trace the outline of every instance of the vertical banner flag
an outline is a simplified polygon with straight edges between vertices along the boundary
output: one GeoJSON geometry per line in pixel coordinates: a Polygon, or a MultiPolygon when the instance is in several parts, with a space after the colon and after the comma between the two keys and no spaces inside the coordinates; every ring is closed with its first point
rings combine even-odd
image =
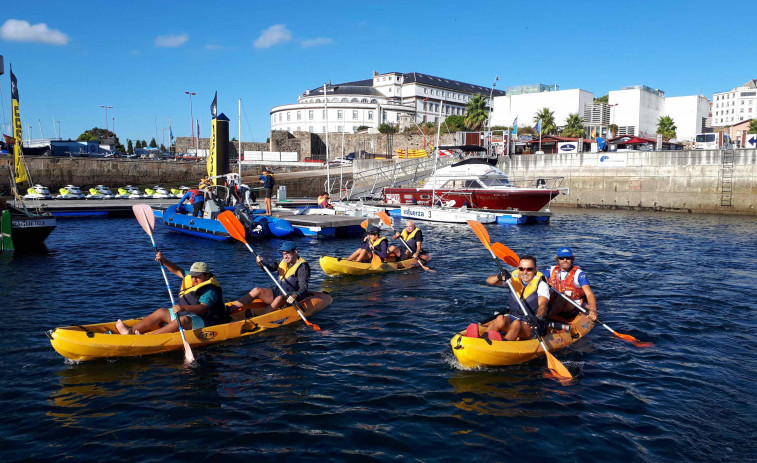
{"type": "Polygon", "coordinates": [[[594,126],[591,133],[591,137],[592,139],[596,139],[597,135],[597,130],[596,126],[594,126]]]}
{"type": "Polygon", "coordinates": [[[217,92],[216,90],[215,95],[213,101],[210,107],[212,118],[216,118],[217,116],[217,92]]]}
{"type": "Polygon", "coordinates": [[[18,183],[23,182],[28,180],[26,171],[21,157],[22,141],[22,127],[19,108],[19,97],[17,85],[17,80],[12,70],[12,66],[10,66],[11,87],[12,109],[13,135],[15,139],[14,150],[15,181],[18,183]]]}
{"type": "Polygon", "coordinates": [[[513,123],[513,132],[512,130],[513,135],[517,137],[517,125],[518,117],[516,116],[513,123]]]}
{"type": "Polygon", "coordinates": [[[541,119],[539,119],[536,126],[535,127],[536,132],[540,134],[541,136],[542,127],[542,123],[541,119]]]}
{"type": "Polygon", "coordinates": [[[170,117],[168,121],[169,129],[169,144],[170,146],[173,142],[173,137],[171,125],[171,120],[170,117]]]}
{"type": "Polygon", "coordinates": [[[609,127],[608,130],[608,139],[609,139],[613,138],[613,134],[612,127],[609,127]]]}

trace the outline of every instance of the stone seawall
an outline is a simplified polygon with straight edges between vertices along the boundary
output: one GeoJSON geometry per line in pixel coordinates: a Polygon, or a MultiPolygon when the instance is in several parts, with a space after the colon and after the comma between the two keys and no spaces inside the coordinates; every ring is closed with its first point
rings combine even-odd
{"type": "Polygon", "coordinates": [[[757,150],[734,150],[732,170],[728,169],[728,163],[724,164],[724,151],[679,151],[528,155],[501,158],[499,167],[514,180],[531,179],[559,176],[565,177],[562,186],[570,188],[570,194],[560,196],[552,203],[556,206],[650,210],[757,215],[757,150]],[[727,193],[730,185],[733,193],[727,193]],[[600,161],[604,155],[610,157],[600,161]]]}

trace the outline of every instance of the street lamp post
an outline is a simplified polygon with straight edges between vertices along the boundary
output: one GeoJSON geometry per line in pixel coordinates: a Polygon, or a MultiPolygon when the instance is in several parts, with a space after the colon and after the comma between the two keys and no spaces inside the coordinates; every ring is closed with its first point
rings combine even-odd
{"type": "Polygon", "coordinates": [[[162,128],[162,138],[163,138],[162,142],[162,146],[165,147],[165,132],[166,128],[162,128]]]}
{"type": "Polygon", "coordinates": [[[31,141],[33,139],[32,130],[33,129],[32,125],[28,125],[29,131],[29,140],[31,141]]]}
{"type": "Polygon", "coordinates": [[[426,146],[424,146],[424,149],[428,147],[428,140],[426,136],[427,122],[427,113],[428,101],[428,97],[424,97],[424,117],[423,121],[424,127],[424,142],[426,146]]]}
{"type": "Polygon", "coordinates": [[[114,134],[114,138],[115,136],[115,117],[112,117],[112,131],[114,134]]]}
{"type": "Polygon", "coordinates": [[[58,125],[58,137],[60,140],[61,136],[60,125],[61,121],[55,121],[58,125]]]}
{"type": "Polygon", "coordinates": [[[108,118],[107,113],[108,109],[112,109],[114,107],[112,106],[104,105],[100,105],[101,108],[105,108],[106,131],[105,135],[105,139],[109,138],[108,137],[108,127],[107,123],[108,118]]]}
{"type": "Polygon", "coordinates": [[[491,155],[492,136],[491,131],[491,114],[493,107],[492,96],[493,98],[493,91],[495,87],[498,80],[498,76],[495,76],[495,80],[492,85],[490,93],[489,102],[489,111],[487,119],[488,125],[487,133],[487,137],[489,142],[488,151],[489,155],[491,155]]]}
{"type": "Polygon", "coordinates": [[[194,136],[194,122],[193,115],[192,100],[192,96],[197,94],[196,93],[187,91],[184,93],[189,95],[190,103],[190,121],[192,137],[192,145],[193,149],[195,147],[194,136]]]}

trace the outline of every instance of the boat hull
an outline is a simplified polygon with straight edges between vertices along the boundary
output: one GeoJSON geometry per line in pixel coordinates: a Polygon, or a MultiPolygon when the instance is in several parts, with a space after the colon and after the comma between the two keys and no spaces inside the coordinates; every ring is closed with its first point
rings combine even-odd
{"type": "Polygon", "coordinates": [[[220,241],[227,241],[233,239],[223,226],[220,221],[198,217],[194,217],[184,209],[182,213],[178,213],[176,205],[171,205],[163,211],[160,217],[165,225],[174,231],[193,236],[220,241]]]}
{"type": "MultiPolygon", "coordinates": [[[[538,339],[534,339],[511,341],[491,341],[481,338],[473,338],[465,336],[465,331],[461,331],[451,339],[452,350],[459,363],[465,368],[517,365],[545,355],[538,339]]],[[[594,323],[585,315],[580,315],[569,323],[572,327],[571,331],[553,331],[543,336],[544,343],[551,352],[565,348],[584,336],[594,327],[594,323]]]]}
{"type": "Polygon", "coordinates": [[[42,246],[45,240],[56,227],[57,223],[55,217],[47,215],[27,215],[20,211],[10,210],[11,224],[11,232],[13,245],[15,249],[25,249],[34,248],[42,246]]]}
{"type": "MultiPolygon", "coordinates": [[[[110,358],[142,356],[184,349],[180,332],[151,335],[130,335],[108,334],[109,331],[115,332],[115,322],[97,324],[72,326],[55,328],[47,333],[53,348],[65,358],[76,361],[85,361],[110,358]]],[[[267,314],[245,318],[245,310],[240,310],[232,314],[232,322],[198,329],[184,331],[186,339],[192,348],[196,348],[257,334],[267,330],[291,324],[302,320],[294,307],[290,306],[267,314]]],[[[319,292],[299,303],[306,316],[310,316],[327,307],[333,300],[329,294],[319,292]]],[[[264,308],[265,304],[258,300],[247,306],[254,310],[264,308]]],[[[132,325],[139,320],[126,320],[126,325],[132,325]]]]}
{"type": "Polygon", "coordinates": [[[400,213],[401,217],[434,222],[449,223],[465,223],[469,220],[474,220],[483,223],[493,223],[497,221],[497,215],[475,211],[470,211],[453,208],[445,208],[418,206],[406,206],[402,205],[400,213]]]}
{"type": "Polygon", "coordinates": [[[434,191],[430,189],[402,188],[384,188],[384,203],[398,205],[409,205],[432,206],[432,195],[444,202],[445,206],[458,208],[464,206],[469,208],[482,209],[537,211],[548,205],[551,200],[559,195],[560,191],[556,189],[531,189],[521,188],[499,189],[472,189],[452,190],[438,189],[434,191]]]}
{"type": "MultiPolygon", "coordinates": [[[[397,262],[387,262],[383,263],[377,268],[371,268],[372,264],[370,263],[355,262],[340,258],[324,255],[319,260],[320,265],[324,272],[330,275],[364,275],[375,274],[408,270],[419,266],[418,262],[414,259],[410,259],[397,262]]],[[[425,261],[431,260],[429,255],[423,255],[425,261]]]]}

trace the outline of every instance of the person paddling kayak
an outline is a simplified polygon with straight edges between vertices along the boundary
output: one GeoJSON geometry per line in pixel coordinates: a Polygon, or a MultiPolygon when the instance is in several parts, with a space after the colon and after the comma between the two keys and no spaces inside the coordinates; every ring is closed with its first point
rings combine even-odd
{"type": "Polygon", "coordinates": [[[389,253],[389,244],[386,237],[380,237],[380,228],[374,225],[369,225],[366,231],[366,234],[360,247],[347,259],[348,261],[363,262],[371,262],[374,254],[381,258],[381,262],[385,262],[389,253]]]}
{"type": "Polygon", "coordinates": [[[223,302],[221,286],[210,271],[207,264],[203,262],[195,262],[187,273],[175,264],[164,257],[161,252],[157,252],[155,259],[171,272],[182,278],[182,283],[178,301],[171,309],[160,308],[131,327],[126,326],[120,318],[116,323],[116,328],[121,335],[145,333],[156,334],[175,332],[179,330],[178,322],[185,330],[196,329],[221,323],[228,322],[228,312],[223,302]],[[176,314],[176,319],[172,320],[169,310],[176,314]]]}
{"type": "Polygon", "coordinates": [[[260,299],[268,305],[261,314],[263,314],[276,310],[284,306],[285,301],[290,305],[310,295],[309,284],[311,273],[310,267],[306,260],[299,256],[294,241],[284,241],[278,250],[282,253],[282,260],[277,264],[266,264],[261,256],[257,257],[258,265],[264,266],[272,272],[278,272],[280,285],[288,294],[282,294],[278,287],[274,286],[270,288],[256,287],[233,303],[237,307],[243,307],[256,299],[260,299]]]}
{"type": "Polygon", "coordinates": [[[393,239],[401,238],[403,240],[407,243],[407,248],[403,245],[399,246],[393,245],[389,247],[389,254],[397,257],[397,260],[405,260],[422,256],[425,252],[422,247],[423,235],[421,229],[417,228],[413,220],[407,220],[405,229],[403,229],[401,233],[398,232],[393,235],[393,239]]]}
{"type": "MultiPolygon", "coordinates": [[[[597,309],[595,296],[590,287],[586,273],[574,264],[575,257],[570,247],[562,247],[557,250],[555,258],[557,265],[549,267],[546,273],[548,277],[548,284],[558,292],[563,294],[578,304],[589,310],[589,318],[593,321],[597,321],[597,309]]],[[[571,319],[578,315],[578,310],[562,297],[555,295],[550,305],[549,316],[558,315],[571,319]]]]}
{"type": "Polygon", "coordinates": [[[486,327],[480,327],[476,324],[471,324],[466,331],[466,337],[478,337],[487,332],[489,340],[503,340],[500,331],[506,332],[504,340],[513,341],[519,338],[523,340],[532,338],[536,335],[535,328],[543,331],[545,323],[544,318],[547,314],[549,296],[549,288],[536,264],[536,257],[525,255],[520,258],[518,269],[511,274],[498,274],[492,275],[486,279],[488,284],[498,286],[506,286],[505,280],[509,278],[516,293],[510,292],[508,303],[510,313],[505,315],[499,315],[486,327]],[[518,299],[520,299],[528,311],[536,316],[539,326],[533,327],[523,315],[519,305],[518,299]]]}

